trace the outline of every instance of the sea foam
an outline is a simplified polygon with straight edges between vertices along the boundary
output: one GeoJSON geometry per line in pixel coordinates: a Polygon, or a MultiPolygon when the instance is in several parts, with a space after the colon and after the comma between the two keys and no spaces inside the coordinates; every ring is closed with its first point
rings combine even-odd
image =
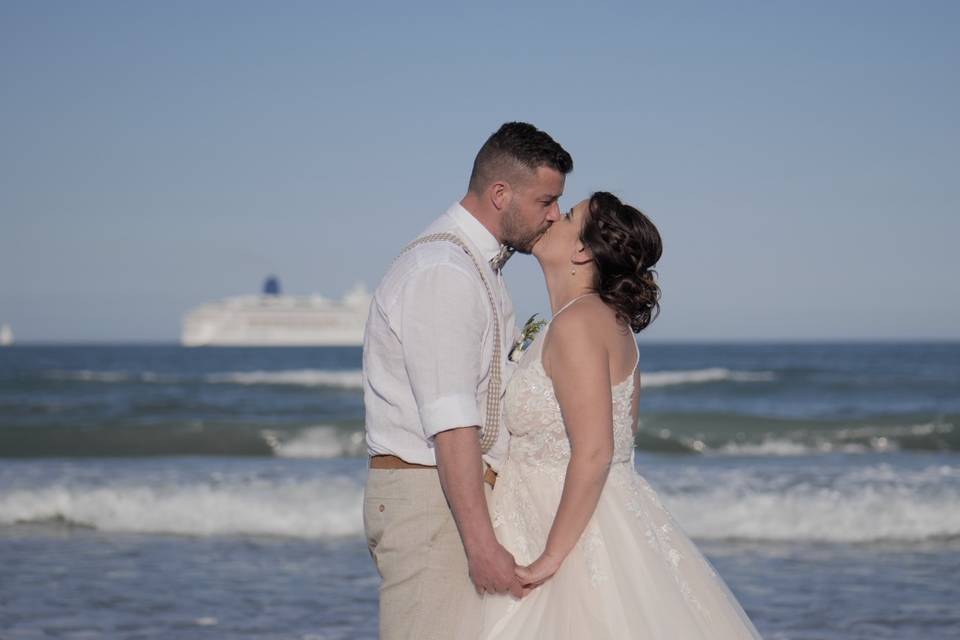
{"type": "Polygon", "coordinates": [[[960,500],[960,466],[941,465],[910,471],[881,464],[851,470],[838,475],[764,477],[741,470],[730,471],[712,477],[674,478],[679,485],[696,483],[698,490],[663,491],[664,502],[691,536],[704,539],[738,539],[762,541],[816,541],[842,543],[885,541],[916,541],[960,536],[960,511],[954,507],[960,500]]]}
{"type": "Polygon", "coordinates": [[[681,385],[713,383],[718,382],[767,382],[775,380],[776,376],[773,372],[765,371],[741,371],[724,368],[708,368],[695,370],[641,372],[641,384],[646,387],[659,387],[681,385]]]}
{"type": "MultiPolygon", "coordinates": [[[[293,369],[282,370],[227,371],[207,374],[199,377],[200,381],[215,384],[262,385],[286,385],[312,387],[334,387],[348,389],[362,389],[362,370],[293,369]]],[[[776,374],[768,371],[743,371],[724,368],[706,368],[694,370],[668,370],[642,373],[642,384],[646,387],[658,387],[726,382],[768,382],[776,379],[776,374]]],[[[196,382],[198,378],[147,371],[75,370],[55,370],[47,372],[46,377],[51,379],[106,383],[129,382],[172,384],[183,382],[196,382]]]]}
{"type": "Polygon", "coordinates": [[[346,431],[330,426],[321,425],[304,429],[290,436],[269,429],[260,432],[277,457],[302,458],[329,458],[358,456],[364,453],[366,449],[364,435],[362,431],[346,431]]]}
{"type": "Polygon", "coordinates": [[[358,370],[349,370],[345,371],[314,369],[300,369],[298,370],[231,372],[212,374],[205,376],[205,381],[213,383],[223,383],[249,385],[289,385],[313,387],[336,387],[348,389],[362,389],[362,372],[358,370]]]}
{"type": "Polygon", "coordinates": [[[326,478],[308,480],[264,481],[184,485],[178,484],[157,485],[112,483],[106,486],[78,486],[74,484],[58,484],[41,488],[0,491],[0,525],[27,522],[65,522],[106,531],[195,535],[203,536],[236,534],[285,536],[303,538],[323,538],[358,534],[362,532],[362,488],[356,481],[345,478],[326,478]]]}
{"type": "MultiPolygon", "coordinates": [[[[772,475],[743,469],[705,470],[696,466],[664,468],[649,478],[668,509],[691,537],[702,540],[805,541],[860,543],[879,541],[909,542],[960,537],[960,466],[936,465],[917,470],[905,470],[882,464],[831,473],[776,473],[772,475]]],[[[362,474],[296,478],[284,474],[253,477],[217,474],[188,478],[167,472],[151,477],[62,477],[39,486],[0,489],[0,524],[65,522],[107,531],[213,536],[220,535],[269,535],[313,539],[362,535],[362,474]]]]}
{"type": "Polygon", "coordinates": [[[113,383],[122,382],[177,382],[176,376],[167,376],[152,372],[136,372],[101,370],[87,370],[54,370],[46,372],[45,377],[52,380],[61,380],[87,382],[113,383]]]}
{"type": "Polygon", "coordinates": [[[45,377],[52,380],[61,380],[100,383],[123,383],[133,382],[159,384],[173,384],[203,382],[212,384],[265,385],[288,385],[312,387],[332,387],[350,389],[362,389],[362,370],[334,370],[316,369],[233,371],[213,373],[200,376],[143,371],[84,370],[52,370],[45,373],[45,377]]]}

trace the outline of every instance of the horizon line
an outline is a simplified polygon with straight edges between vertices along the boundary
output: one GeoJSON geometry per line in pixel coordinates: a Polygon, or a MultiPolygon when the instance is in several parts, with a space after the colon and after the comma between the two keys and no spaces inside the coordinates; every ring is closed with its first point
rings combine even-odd
{"type": "MultiPolygon", "coordinates": [[[[731,338],[653,338],[649,339],[639,336],[638,341],[647,345],[702,344],[815,344],[856,343],[863,344],[960,344],[960,337],[826,337],[731,338]]],[[[49,340],[28,340],[0,346],[0,353],[5,348],[63,346],[167,346],[172,347],[220,349],[241,348],[361,348],[362,345],[205,345],[188,347],[175,340],[130,339],[124,340],[73,339],[53,339],[49,340]]]]}

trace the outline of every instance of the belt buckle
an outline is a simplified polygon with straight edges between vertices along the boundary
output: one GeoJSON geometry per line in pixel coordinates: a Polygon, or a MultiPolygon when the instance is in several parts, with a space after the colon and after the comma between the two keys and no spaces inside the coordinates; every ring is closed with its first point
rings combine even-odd
{"type": "Polygon", "coordinates": [[[497,474],[492,468],[489,464],[485,463],[485,469],[483,477],[483,481],[488,484],[492,488],[494,489],[497,478],[497,474]]]}

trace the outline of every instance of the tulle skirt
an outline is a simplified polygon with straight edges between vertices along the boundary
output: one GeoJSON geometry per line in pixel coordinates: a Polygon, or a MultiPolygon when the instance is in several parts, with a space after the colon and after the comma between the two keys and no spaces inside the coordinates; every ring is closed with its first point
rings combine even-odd
{"type": "MultiPolygon", "coordinates": [[[[568,639],[589,640],[636,638],[672,640],[737,640],[761,637],[721,577],[666,510],[651,486],[634,471],[630,460],[614,464],[595,512],[581,539],[554,576],[520,601],[508,595],[488,595],[483,598],[480,638],[494,640],[568,639]]],[[[524,466],[508,460],[497,482],[490,505],[497,537],[521,565],[529,564],[540,555],[559,503],[565,468],[524,466]]]]}

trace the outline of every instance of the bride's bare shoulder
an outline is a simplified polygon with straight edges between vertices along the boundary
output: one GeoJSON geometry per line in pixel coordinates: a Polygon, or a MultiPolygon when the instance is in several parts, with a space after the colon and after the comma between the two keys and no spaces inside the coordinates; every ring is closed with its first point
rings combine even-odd
{"type": "Polygon", "coordinates": [[[566,309],[552,320],[543,345],[543,364],[548,373],[551,356],[562,350],[568,357],[574,358],[585,357],[599,351],[606,351],[608,346],[606,336],[616,325],[616,317],[613,311],[596,296],[589,296],[566,309]]]}
{"type": "Polygon", "coordinates": [[[589,330],[591,326],[595,326],[598,321],[604,323],[615,320],[615,315],[612,309],[605,304],[597,295],[590,295],[584,297],[565,309],[555,317],[552,323],[552,327],[560,327],[562,331],[571,331],[575,333],[579,331],[589,330]]]}

